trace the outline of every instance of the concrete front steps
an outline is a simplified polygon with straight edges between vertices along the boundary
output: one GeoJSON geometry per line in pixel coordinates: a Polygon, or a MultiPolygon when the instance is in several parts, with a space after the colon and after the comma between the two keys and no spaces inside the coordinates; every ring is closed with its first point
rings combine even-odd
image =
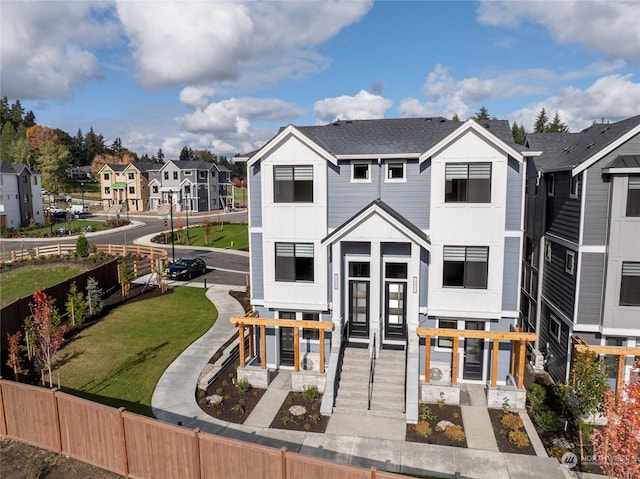
{"type": "Polygon", "coordinates": [[[368,411],[368,397],[370,362],[369,350],[365,348],[346,347],[340,381],[334,409],[334,413],[344,413],[357,415],[361,417],[371,416],[404,419],[404,396],[405,352],[401,351],[383,349],[376,360],[374,374],[371,407],[368,411]]]}

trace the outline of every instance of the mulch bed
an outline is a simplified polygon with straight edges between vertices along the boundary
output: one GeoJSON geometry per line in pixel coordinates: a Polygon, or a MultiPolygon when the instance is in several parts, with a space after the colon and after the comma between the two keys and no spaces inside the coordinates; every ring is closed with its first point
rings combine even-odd
{"type": "Polygon", "coordinates": [[[329,417],[320,414],[320,407],[322,396],[320,395],[315,399],[305,399],[302,392],[289,392],[281,407],[269,427],[273,428],[300,431],[309,432],[324,433],[329,421],[329,417]],[[292,406],[301,406],[306,409],[306,413],[296,416],[289,411],[292,406]]]}
{"type": "MultiPolygon", "coordinates": [[[[514,443],[510,441],[508,435],[510,430],[501,424],[501,420],[504,414],[502,410],[498,409],[490,409],[488,410],[498,447],[500,452],[507,453],[514,453],[521,454],[536,455],[535,451],[529,440],[529,445],[520,447],[514,443]]],[[[520,430],[526,434],[524,427],[520,430]]]]}
{"type": "Polygon", "coordinates": [[[466,438],[461,441],[454,440],[446,435],[444,431],[438,431],[436,427],[439,421],[445,420],[463,428],[462,416],[460,407],[453,405],[421,404],[418,412],[422,412],[424,406],[428,407],[435,418],[427,420],[422,420],[417,424],[407,424],[406,433],[406,441],[448,446],[461,447],[467,448],[466,438]],[[418,432],[416,428],[421,429],[420,423],[427,423],[431,429],[431,433],[427,436],[418,432]]]}
{"type": "Polygon", "coordinates": [[[221,370],[219,375],[211,384],[204,395],[199,390],[198,399],[198,403],[201,409],[209,415],[215,418],[226,421],[240,424],[245,421],[267,390],[259,388],[252,388],[243,393],[239,392],[234,383],[234,379],[237,377],[236,372],[240,361],[236,359],[221,370]],[[212,395],[223,396],[222,402],[217,405],[211,405],[206,401],[206,397],[212,395]]]}

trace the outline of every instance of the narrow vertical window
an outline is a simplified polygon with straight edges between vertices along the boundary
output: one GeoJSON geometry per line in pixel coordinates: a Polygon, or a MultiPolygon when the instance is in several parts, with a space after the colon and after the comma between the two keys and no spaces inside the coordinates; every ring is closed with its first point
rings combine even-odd
{"type": "Polygon", "coordinates": [[[640,176],[630,176],[628,180],[627,200],[626,211],[626,216],[631,217],[640,217],[640,176]]]}

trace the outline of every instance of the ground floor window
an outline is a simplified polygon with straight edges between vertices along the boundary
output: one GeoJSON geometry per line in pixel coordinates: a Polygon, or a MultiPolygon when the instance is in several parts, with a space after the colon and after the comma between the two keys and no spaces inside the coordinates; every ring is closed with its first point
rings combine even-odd
{"type": "MultiPolygon", "coordinates": [[[[437,337],[437,347],[442,348],[447,348],[451,349],[453,346],[453,337],[437,337]]],[[[453,320],[438,320],[438,328],[447,329],[457,329],[457,321],[453,320]]]]}

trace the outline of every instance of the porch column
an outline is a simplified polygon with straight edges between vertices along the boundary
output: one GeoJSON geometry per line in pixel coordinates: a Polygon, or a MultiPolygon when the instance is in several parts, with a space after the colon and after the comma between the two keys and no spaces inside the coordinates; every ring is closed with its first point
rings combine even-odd
{"type": "Polygon", "coordinates": [[[299,340],[299,332],[300,328],[298,327],[294,327],[294,368],[295,372],[299,372],[300,368],[300,361],[299,340]]]}
{"type": "Polygon", "coordinates": [[[494,388],[496,387],[497,375],[498,366],[499,344],[499,340],[494,338],[493,343],[492,361],[491,378],[491,387],[494,388]]]}
{"type": "Polygon", "coordinates": [[[249,325],[249,354],[251,358],[255,355],[254,346],[254,327],[253,325],[249,325]]]}
{"type": "Polygon", "coordinates": [[[266,369],[266,326],[264,325],[260,325],[260,346],[261,352],[260,350],[261,360],[261,367],[262,369],[266,369]]]}
{"type": "Polygon", "coordinates": [[[425,374],[424,372],[425,379],[425,383],[429,383],[430,381],[430,363],[431,341],[431,336],[427,335],[426,334],[425,341],[425,374]]]}
{"type": "Polygon", "coordinates": [[[625,356],[621,354],[622,355],[618,355],[618,366],[616,384],[616,394],[619,398],[621,392],[624,379],[625,360],[625,356]]]}
{"type": "Polygon", "coordinates": [[[324,328],[319,330],[320,353],[319,359],[320,363],[319,367],[320,369],[320,373],[324,375],[325,369],[325,332],[324,328]]]}
{"type": "Polygon", "coordinates": [[[241,323],[238,325],[239,341],[239,365],[241,368],[245,367],[245,359],[244,336],[244,325],[245,324],[241,323]]]}
{"type": "Polygon", "coordinates": [[[380,348],[382,341],[381,332],[382,309],[382,305],[384,298],[384,290],[381,251],[381,245],[379,241],[372,241],[370,245],[370,320],[369,330],[370,336],[377,335],[377,348],[380,348]]]}
{"type": "Polygon", "coordinates": [[[524,380],[524,372],[525,352],[526,340],[520,340],[519,342],[518,363],[519,361],[518,368],[518,389],[522,389],[524,380]]]}
{"type": "Polygon", "coordinates": [[[452,370],[451,374],[452,378],[451,380],[453,386],[457,384],[458,369],[459,351],[458,353],[459,343],[459,337],[454,335],[453,339],[453,343],[452,370]]]}

